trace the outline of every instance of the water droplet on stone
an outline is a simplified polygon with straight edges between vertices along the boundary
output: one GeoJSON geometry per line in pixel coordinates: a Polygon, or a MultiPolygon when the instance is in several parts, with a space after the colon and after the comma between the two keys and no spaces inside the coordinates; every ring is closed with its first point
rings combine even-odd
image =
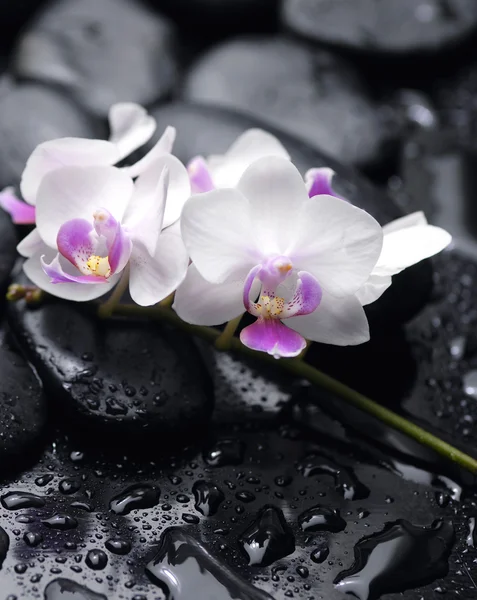
{"type": "Polygon", "coordinates": [[[300,468],[304,477],[311,477],[317,475],[330,475],[335,481],[336,489],[342,493],[345,499],[349,500],[366,499],[369,495],[369,489],[360,482],[358,480],[352,470],[339,465],[327,457],[318,456],[316,457],[310,457],[308,461],[300,468]]]}
{"type": "Polygon", "coordinates": [[[477,370],[472,370],[464,375],[463,380],[463,387],[466,394],[472,398],[477,399],[477,370]]]}
{"type": "Polygon", "coordinates": [[[62,530],[67,530],[71,529],[76,528],[78,524],[77,520],[73,517],[69,515],[62,514],[58,514],[42,521],[48,528],[62,530]]]}
{"type": "Polygon", "coordinates": [[[24,540],[27,545],[31,547],[35,547],[40,544],[43,540],[43,536],[38,532],[26,532],[23,537],[24,540]]]}
{"type": "Polygon", "coordinates": [[[59,484],[59,490],[63,493],[68,495],[73,494],[78,491],[81,487],[81,482],[76,479],[62,479],[59,484]]]}
{"type": "Polygon", "coordinates": [[[327,558],[329,555],[329,547],[326,545],[317,548],[311,553],[310,557],[313,562],[319,564],[323,563],[327,558]]]}
{"type": "Polygon", "coordinates": [[[194,495],[195,503],[195,509],[205,516],[212,516],[216,513],[220,505],[224,500],[225,495],[215,483],[208,481],[196,481],[193,486],[192,490],[194,495]]]}
{"type": "Polygon", "coordinates": [[[228,439],[224,440],[220,440],[204,454],[204,461],[210,466],[217,467],[229,465],[238,465],[242,463],[245,449],[242,441],[237,439],[228,439]]]}
{"type": "Polygon", "coordinates": [[[187,523],[190,524],[198,524],[200,521],[199,516],[188,513],[183,513],[182,516],[182,520],[187,523]]]}
{"type": "Polygon", "coordinates": [[[86,587],[68,579],[59,578],[50,582],[46,587],[44,593],[44,600],[71,600],[96,600],[107,600],[106,596],[92,591],[86,587]]]}
{"type": "Polygon", "coordinates": [[[340,515],[338,510],[334,510],[320,505],[317,505],[303,512],[298,518],[299,524],[303,531],[312,532],[326,531],[333,532],[338,532],[343,531],[346,527],[346,522],[340,515]]]}
{"type": "Polygon", "coordinates": [[[476,547],[477,545],[477,532],[475,531],[476,521],[476,517],[472,517],[468,519],[469,532],[466,539],[466,542],[469,547],[476,547]]]}
{"type": "Polygon", "coordinates": [[[128,515],[132,510],[139,509],[150,508],[155,506],[158,504],[160,496],[160,492],[159,488],[144,484],[130,486],[123,492],[111,500],[110,505],[110,509],[117,514],[122,515],[128,515]]]}
{"type": "Polygon", "coordinates": [[[86,557],[85,562],[87,566],[94,570],[101,570],[105,568],[107,564],[108,558],[106,554],[103,550],[99,549],[92,549],[87,553],[86,557]]]}
{"type": "Polygon", "coordinates": [[[253,502],[256,498],[254,494],[251,492],[247,490],[243,490],[238,492],[237,492],[235,496],[238,500],[242,502],[247,503],[253,502]]]}
{"type": "Polygon", "coordinates": [[[52,474],[45,474],[41,476],[40,476],[35,479],[35,484],[40,487],[44,487],[54,479],[54,475],[52,474]]]}
{"type": "Polygon", "coordinates": [[[28,508],[39,508],[45,506],[45,500],[43,497],[27,492],[9,492],[1,497],[1,503],[3,507],[9,510],[18,510],[28,508]]]}
{"type": "Polygon", "coordinates": [[[106,540],[105,546],[109,551],[115,554],[120,555],[125,555],[129,553],[131,549],[131,544],[126,540],[116,538],[112,539],[106,540]]]}

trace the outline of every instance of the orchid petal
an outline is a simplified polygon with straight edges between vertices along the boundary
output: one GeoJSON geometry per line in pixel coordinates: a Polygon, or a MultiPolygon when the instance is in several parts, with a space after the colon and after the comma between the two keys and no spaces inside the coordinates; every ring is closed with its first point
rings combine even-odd
{"type": "Polygon", "coordinates": [[[107,141],[76,138],[63,138],[45,142],[37,146],[27,161],[26,166],[23,172],[20,187],[23,198],[30,204],[36,204],[38,190],[43,179],[50,172],[66,166],[90,166],[113,165],[119,158],[118,150],[115,145],[107,141]]]}
{"type": "Polygon", "coordinates": [[[111,107],[109,112],[110,136],[110,140],[117,148],[120,161],[129,155],[148,141],[154,133],[156,128],[156,120],[141,106],[134,103],[117,103],[111,107]]]}
{"type": "Polygon", "coordinates": [[[315,277],[303,270],[298,273],[298,280],[296,290],[291,300],[287,302],[280,316],[283,319],[301,315],[306,315],[315,311],[318,307],[322,298],[322,289],[315,277]]]}
{"type": "Polygon", "coordinates": [[[44,242],[52,248],[56,248],[56,237],[62,224],[74,218],[83,218],[90,221],[98,207],[102,207],[110,212],[117,220],[121,221],[133,191],[133,183],[127,175],[114,167],[100,166],[98,167],[65,167],[49,173],[45,176],[38,191],[37,208],[37,224],[38,230],[44,242]]]}
{"type": "Polygon", "coordinates": [[[135,245],[130,259],[130,277],[129,288],[132,299],[141,306],[147,306],[155,304],[170,295],[181,283],[186,275],[189,260],[188,255],[180,235],[180,228],[178,224],[163,231],[159,238],[155,256],[151,258],[146,250],[139,245],[135,245]]]}
{"type": "Polygon", "coordinates": [[[23,239],[17,246],[17,250],[20,255],[29,258],[38,252],[43,245],[44,244],[40,236],[37,228],[35,228],[26,236],[23,239]]]}
{"type": "Polygon", "coordinates": [[[281,157],[266,157],[254,162],[245,172],[239,182],[237,188],[249,201],[253,222],[254,235],[263,253],[268,255],[275,254],[282,254],[286,255],[291,243],[297,236],[294,216],[300,208],[308,199],[307,191],[302,178],[295,166],[289,161],[281,157]]]}
{"type": "Polygon", "coordinates": [[[306,346],[306,340],[298,333],[282,324],[279,319],[271,318],[258,318],[256,322],[244,328],[240,334],[240,340],[246,346],[254,350],[266,352],[276,358],[297,356],[306,346]]]}
{"type": "MultiPolygon", "coordinates": [[[[65,283],[57,284],[51,283],[50,277],[44,272],[41,261],[42,255],[45,262],[52,262],[58,253],[44,245],[39,252],[25,262],[23,266],[23,270],[32,283],[48,293],[54,296],[65,299],[79,302],[93,300],[111,291],[113,285],[117,283],[119,276],[113,276],[108,279],[109,285],[106,285],[100,281],[96,284],[85,285],[80,283],[65,283]]],[[[69,263],[65,260],[66,265],[61,265],[64,271],[69,263]]],[[[72,271],[75,267],[71,267],[72,271]]]]}
{"type": "Polygon", "coordinates": [[[187,166],[188,175],[190,180],[192,193],[203,193],[215,189],[215,186],[212,180],[211,175],[206,162],[203,157],[197,156],[190,161],[187,166]]]}
{"type": "Polygon", "coordinates": [[[289,254],[293,262],[298,267],[311,273],[319,282],[322,288],[331,294],[338,297],[354,294],[367,280],[380,255],[383,235],[381,227],[372,216],[346,202],[331,196],[318,196],[306,200],[302,206],[297,218],[297,230],[299,234],[294,245],[289,254]]]}
{"type": "Polygon", "coordinates": [[[348,296],[344,298],[333,297],[324,290],[320,305],[312,314],[287,318],[287,325],[311,341],[341,346],[361,344],[369,340],[369,328],[367,318],[359,300],[354,296],[348,296]]]}
{"type": "Polygon", "coordinates": [[[391,286],[392,282],[391,276],[381,276],[372,274],[363,286],[354,294],[363,306],[370,304],[375,301],[391,286]]]}
{"type": "Polygon", "coordinates": [[[424,226],[428,225],[428,223],[424,213],[421,211],[417,211],[394,220],[387,224],[383,226],[383,231],[385,235],[397,231],[410,227],[419,226],[424,226]]]}
{"type": "Polygon", "coordinates": [[[95,275],[72,275],[65,272],[62,267],[59,260],[60,254],[57,255],[50,264],[46,263],[43,256],[41,259],[42,268],[49,278],[52,284],[72,283],[85,284],[90,284],[109,283],[107,278],[95,275]]]}
{"type": "Polygon", "coordinates": [[[395,275],[404,269],[438,253],[448,246],[452,242],[452,237],[448,232],[441,228],[430,225],[419,225],[398,229],[394,229],[384,234],[383,248],[376,266],[373,270],[373,275],[395,275]]]}
{"type": "Polygon", "coordinates": [[[181,219],[183,239],[192,259],[202,276],[212,283],[222,282],[235,273],[240,272],[247,272],[262,260],[252,236],[252,223],[250,215],[250,207],[246,198],[237,189],[221,189],[190,197],[184,206],[181,219]]]}
{"type": "Polygon", "coordinates": [[[35,222],[36,214],[35,207],[32,206],[19,199],[16,195],[12,187],[8,187],[0,192],[0,207],[11,216],[13,223],[18,224],[34,224],[35,222]]]}
{"type": "Polygon", "coordinates": [[[251,269],[245,280],[243,291],[243,303],[246,310],[251,314],[255,316],[259,316],[259,313],[257,309],[256,303],[250,299],[250,293],[257,276],[263,266],[257,265],[251,269]]]}
{"type": "MultiPolygon", "coordinates": [[[[222,324],[236,317],[244,312],[243,297],[243,289],[246,272],[223,283],[218,284],[210,283],[201,276],[196,266],[193,264],[188,267],[186,278],[176,291],[173,307],[181,319],[190,324],[213,326],[222,324]]],[[[260,288],[260,282],[256,279],[251,290],[251,295],[258,295],[260,288]]]]}
{"type": "Polygon", "coordinates": [[[319,195],[327,195],[339,197],[332,189],[331,183],[335,173],[331,168],[323,167],[321,168],[316,168],[308,170],[305,175],[305,183],[310,198],[319,195]]]}
{"type": "Polygon", "coordinates": [[[90,269],[88,266],[88,261],[95,252],[95,246],[91,234],[94,228],[90,222],[84,219],[73,219],[63,224],[60,228],[57,237],[57,246],[60,253],[84,275],[90,275],[90,269]]]}
{"type": "Polygon", "coordinates": [[[133,243],[122,226],[118,223],[115,237],[108,253],[108,259],[112,274],[121,272],[129,262],[133,247],[133,243]]]}
{"type": "Polygon", "coordinates": [[[174,127],[168,126],[161,137],[150,151],[142,158],[134,164],[128,167],[124,167],[123,171],[127,173],[131,178],[135,178],[148,169],[159,158],[172,152],[172,148],[176,137],[176,131],[174,127]]]}
{"type": "Polygon", "coordinates": [[[245,171],[251,164],[261,158],[275,156],[290,160],[289,154],[277,138],[268,132],[258,129],[250,129],[240,135],[224,155],[214,155],[209,157],[207,162],[215,188],[235,187],[245,171]]]}

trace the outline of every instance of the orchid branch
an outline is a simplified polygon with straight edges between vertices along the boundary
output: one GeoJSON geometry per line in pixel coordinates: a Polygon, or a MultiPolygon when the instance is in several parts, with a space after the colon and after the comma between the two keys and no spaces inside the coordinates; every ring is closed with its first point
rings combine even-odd
{"type": "MultiPolygon", "coordinates": [[[[405,418],[317,369],[304,361],[296,358],[277,360],[270,355],[252,350],[241,343],[239,339],[232,336],[228,341],[228,349],[280,367],[291,373],[297,377],[305,379],[317,386],[325,389],[365,412],[373,416],[387,425],[403,433],[472,473],[477,474],[477,460],[405,418]]],[[[183,321],[179,317],[171,308],[159,305],[151,308],[145,308],[125,304],[114,307],[114,314],[128,316],[141,316],[167,322],[191,335],[197,336],[217,346],[216,342],[221,336],[221,332],[215,328],[202,326],[191,325],[183,321]]]]}

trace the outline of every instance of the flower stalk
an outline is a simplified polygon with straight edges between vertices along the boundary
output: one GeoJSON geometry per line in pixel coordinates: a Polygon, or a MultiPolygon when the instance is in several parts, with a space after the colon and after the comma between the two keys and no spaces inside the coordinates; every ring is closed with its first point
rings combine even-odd
{"type": "MultiPolygon", "coordinates": [[[[282,368],[299,378],[305,379],[316,386],[323,388],[363,411],[373,416],[387,425],[405,434],[425,446],[430,448],[440,455],[474,474],[477,474],[477,459],[463,452],[431,433],[400,415],[392,411],[305,362],[296,358],[285,358],[278,361],[268,354],[252,350],[241,343],[233,334],[227,341],[227,349],[282,368]]],[[[132,305],[117,305],[114,310],[114,314],[126,316],[140,316],[167,322],[191,335],[199,337],[215,345],[216,349],[223,350],[220,343],[217,347],[217,340],[223,335],[220,331],[212,327],[191,325],[181,320],[172,309],[162,306],[143,308],[132,305]]]]}

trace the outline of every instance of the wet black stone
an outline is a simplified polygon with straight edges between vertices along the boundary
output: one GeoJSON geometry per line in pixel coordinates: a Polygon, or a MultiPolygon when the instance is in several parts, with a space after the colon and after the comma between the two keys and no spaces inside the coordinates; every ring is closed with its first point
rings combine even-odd
{"type": "Polygon", "coordinates": [[[177,332],[171,332],[147,322],[117,321],[100,321],[74,304],[53,301],[31,311],[21,302],[9,305],[10,324],[18,343],[37,370],[47,390],[57,402],[57,408],[67,414],[78,432],[78,422],[97,431],[102,437],[109,434],[119,442],[125,435],[139,443],[128,447],[128,451],[140,450],[148,439],[156,443],[169,440],[179,433],[193,430],[200,434],[200,427],[206,423],[212,410],[212,392],[199,354],[191,340],[177,332]],[[130,386],[147,389],[149,394],[132,397],[125,392],[130,386]],[[124,405],[124,410],[110,410],[112,406],[124,405]],[[83,358],[88,353],[88,361],[83,358]]]}
{"type": "Polygon", "coordinates": [[[302,44],[279,37],[275,38],[251,37],[237,39],[214,48],[200,58],[187,75],[184,84],[183,96],[186,100],[235,110],[260,118],[266,123],[302,139],[312,146],[345,163],[361,165],[380,163],[384,157],[388,134],[379,118],[378,110],[352,66],[326,51],[310,49],[302,44]]]}
{"type": "Polygon", "coordinates": [[[58,85],[69,91],[77,101],[95,114],[102,116],[106,115],[111,104],[122,101],[134,101],[144,104],[150,103],[168,94],[176,79],[175,36],[170,24],[136,0],[58,0],[47,6],[44,12],[33,22],[20,39],[12,62],[15,72],[18,76],[58,85]]]}
{"type": "Polygon", "coordinates": [[[10,273],[17,256],[15,248],[18,240],[16,234],[15,229],[11,221],[10,215],[9,215],[0,209],[0,291],[2,294],[2,298],[10,277],[10,273]]]}
{"type": "Polygon", "coordinates": [[[47,0],[15,0],[15,3],[8,0],[0,0],[0,31],[1,35],[0,44],[0,48],[2,52],[9,48],[19,31],[25,24],[47,0]]]}
{"type": "Polygon", "coordinates": [[[25,166],[26,161],[31,153],[38,144],[51,139],[65,137],[87,137],[94,138],[99,136],[98,126],[78,107],[69,99],[59,92],[37,84],[27,84],[16,86],[3,82],[0,86],[0,187],[19,184],[21,174],[25,166]]]}
{"type": "Polygon", "coordinates": [[[294,31],[319,43],[329,44],[361,52],[380,54],[428,54],[446,50],[470,39],[477,29],[477,4],[472,0],[438,0],[431,2],[416,2],[416,0],[341,0],[337,2],[330,0],[285,0],[282,12],[284,22],[294,31]]]}
{"type": "Polygon", "coordinates": [[[113,498],[110,503],[110,509],[115,513],[119,515],[127,515],[133,510],[150,508],[155,506],[158,504],[160,496],[160,492],[159,488],[148,485],[136,485],[128,488],[118,495],[113,498]]]}
{"type": "Polygon", "coordinates": [[[5,337],[5,333],[0,330],[0,458],[4,460],[2,469],[14,465],[6,463],[5,459],[13,457],[25,457],[25,453],[40,443],[47,419],[47,413],[46,400],[43,394],[39,381],[23,357],[15,351],[5,337]]]}

